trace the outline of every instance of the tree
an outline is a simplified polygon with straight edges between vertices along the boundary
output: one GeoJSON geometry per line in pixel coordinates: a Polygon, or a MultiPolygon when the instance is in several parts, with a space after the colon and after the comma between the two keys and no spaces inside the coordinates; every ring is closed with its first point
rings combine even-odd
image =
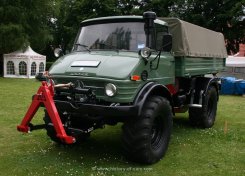
{"type": "Polygon", "coordinates": [[[70,50],[71,48],[77,32],[80,27],[80,23],[84,20],[91,18],[99,17],[103,16],[118,15],[120,14],[117,8],[117,0],[97,0],[93,1],[85,0],[60,0],[59,3],[59,7],[58,7],[60,11],[59,15],[57,17],[55,33],[55,44],[56,46],[60,45],[60,48],[61,46],[63,50],[70,50]]]}
{"type": "MultiPolygon", "coordinates": [[[[31,1],[29,0],[0,0],[0,35],[0,61],[2,61],[2,57],[4,53],[8,53],[15,50],[26,47],[26,46],[30,45],[36,50],[41,51],[45,49],[47,42],[52,40],[52,35],[50,35],[49,26],[51,24],[51,20],[55,12],[54,8],[55,0],[50,1],[50,0],[31,1]]],[[[2,66],[0,72],[0,75],[2,71],[2,66]]]]}
{"type": "Polygon", "coordinates": [[[151,0],[153,1],[147,0],[96,0],[92,1],[86,0],[60,0],[59,3],[60,14],[58,15],[56,24],[55,41],[55,45],[61,45],[63,50],[71,49],[75,36],[80,26],[81,21],[92,18],[108,16],[117,15],[142,15],[144,11],[151,10],[156,12],[160,16],[167,16],[169,13],[169,6],[173,4],[172,0],[151,0]]]}

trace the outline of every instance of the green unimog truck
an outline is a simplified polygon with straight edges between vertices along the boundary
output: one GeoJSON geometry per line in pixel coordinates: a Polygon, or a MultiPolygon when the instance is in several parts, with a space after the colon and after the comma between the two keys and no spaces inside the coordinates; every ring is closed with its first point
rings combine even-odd
{"type": "MultiPolygon", "coordinates": [[[[188,111],[190,123],[194,126],[205,128],[209,128],[213,126],[215,120],[219,95],[219,79],[216,75],[225,65],[226,51],[223,34],[203,28],[175,18],[158,18],[154,12],[146,12],[141,16],[119,16],[105,17],[86,20],[82,22],[71,53],[64,55],[57,60],[48,71],[55,84],[67,86],[57,86],[55,90],[54,101],[67,134],[74,136],[77,142],[87,139],[92,131],[105,125],[115,125],[122,121],[122,144],[126,157],[137,162],[151,164],[160,160],[166,152],[170,139],[174,114],[188,111]]],[[[58,136],[46,111],[44,119],[48,136],[55,142],[62,143],[58,136]]]]}

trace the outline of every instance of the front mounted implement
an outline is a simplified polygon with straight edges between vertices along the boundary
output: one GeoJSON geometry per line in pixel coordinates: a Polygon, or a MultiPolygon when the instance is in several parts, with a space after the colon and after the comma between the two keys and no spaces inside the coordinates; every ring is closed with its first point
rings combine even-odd
{"type": "Polygon", "coordinates": [[[31,104],[22,121],[20,125],[17,126],[17,130],[21,132],[26,132],[26,133],[32,130],[33,129],[38,129],[37,125],[36,128],[30,123],[35,114],[41,105],[44,105],[50,118],[52,122],[58,138],[63,142],[67,144],[72,144],[76,142],[76,140],[74,137],[70,136],[67,135],[56,107],[53,99],[54,93],[54,86],[51,79],[50,84],[45,81],[43,81],[37,92],[34,96],[31,104]]]}

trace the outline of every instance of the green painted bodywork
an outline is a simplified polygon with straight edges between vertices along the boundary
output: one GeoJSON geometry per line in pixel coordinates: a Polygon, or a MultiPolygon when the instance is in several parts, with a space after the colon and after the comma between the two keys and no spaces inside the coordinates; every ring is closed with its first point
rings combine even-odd
{"type": "Polygon", "coordinates": [[[133,69],[137,66],[140,60],[137,56],[137,55],[130,53],[125,53],[119,54],[116,52],[105,52],[101,51],[103,52],[90,52],[92,53],[84,52],[76,52],[65,56],[61,58],[56,62],[54,64],[51,68],[50,73],[65,75],[94,77],[124,80],[129,77],[129,75],[133,69]],[[75,61],[99,61],[100,63],[98,67],[72,67],[71,64],[75,61]]]}
{"type": "Polygon", "coordinates": [[[176,57],[175,62],[175,71],[176,77],[187,77],[192,76],[209,74],[213,73],[217,73],[225,68],[225,59],[217,58],[203,58],[185,57],[176,57]]]}
{"type": "MultiPolygon", "coordinates": [[[[89,87],[93,89],[96,96],[99,99],[110,102],[125,103],[129,103],[133,102],[136,95],[141,88],[148,82],[153,81],[165,85],[174,83],[174,57],[168,53],[161,56],[159,64],[159,68],[156,70],[150,70],[150,63],[146,64],[144,60],[139,56],[137,52],[95,51],[89,52],[75,52],[64,56],[57,60],[52,66],[49,71],[53,78],[56,84],[72,82],[76,83],[76,80],[80,80],[84,83],[85,87],[89,87]],[[77,61],[90,61],[89,60],[96,61],[100,61],[99,67],[71,67],[72,62],[77,61]],[[104,88],[107,83],[112,83],[116,85],[118,89],[116,96],[112,97],[105,96],[104,88]],[[140,80],[138,81],[132,81],[131,78],[132,75],[140,75],[144,70],[148,72],[148,77],[147,81],[140,80]]],[[[151,56],[153,60],[157,55],[153,53],[151,56]]],[[[157,60],[153,62],[153,66],[156,65],[157,60]]]]}

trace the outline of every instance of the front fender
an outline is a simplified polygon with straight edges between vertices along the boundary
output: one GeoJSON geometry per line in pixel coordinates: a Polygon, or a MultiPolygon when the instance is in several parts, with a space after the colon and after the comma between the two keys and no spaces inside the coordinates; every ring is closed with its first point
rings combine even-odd
{"type": "Polygon", "coordinates": [[[155,83],[156,82],[149,82],[140,90],[136,97],[134,101],[134,105],[139,107],[138,116],[140,115],[148,97],[155,95],[161,96],[167,98],[169,101],[172,107],[173,107],[173,102],[171,94],[167,87],[163,85],[155,83]]]}

